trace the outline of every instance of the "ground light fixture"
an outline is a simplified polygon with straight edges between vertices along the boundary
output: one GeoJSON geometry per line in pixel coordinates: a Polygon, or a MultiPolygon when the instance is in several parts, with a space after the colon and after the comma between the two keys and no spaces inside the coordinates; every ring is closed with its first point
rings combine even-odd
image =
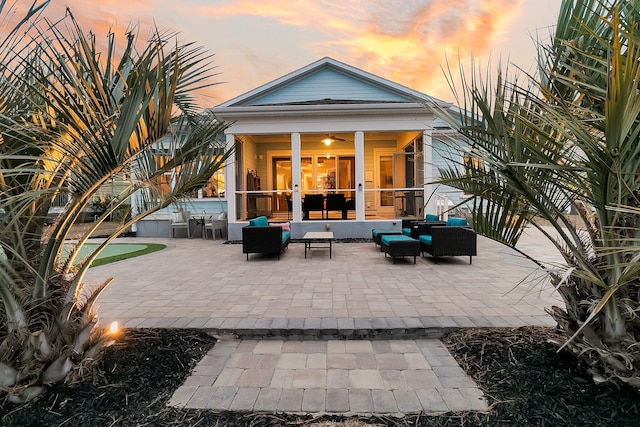
{"type": "Polygon", "coordinates": [[[114,336],[118,334],[120,330],[119,325],[117,321],[115,321],[111,323],[109,327],[109,334],[113,336],[114,336]]]}

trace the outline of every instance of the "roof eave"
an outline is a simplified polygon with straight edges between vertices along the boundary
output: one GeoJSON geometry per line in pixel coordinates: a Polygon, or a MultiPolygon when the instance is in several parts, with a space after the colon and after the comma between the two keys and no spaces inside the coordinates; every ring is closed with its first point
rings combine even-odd
{"type": "Polygon", "coordinates": [[[331,115],[347,113],[350,114],[379,114],[390,113],[397,114],[401,113],[408,114],[419,114],[432,113],[425,103],[415,102],[413,103],[408,103],[352,104],[301,105],[252,106],[232,107],[216,107],[209,109],[217,117],[224,120],[253,116],[276,116],[331,115]]]}

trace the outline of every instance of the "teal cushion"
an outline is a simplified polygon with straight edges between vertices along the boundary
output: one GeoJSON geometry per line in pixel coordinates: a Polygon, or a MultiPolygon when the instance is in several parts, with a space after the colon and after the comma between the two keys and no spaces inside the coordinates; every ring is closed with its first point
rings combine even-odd
{"type": "Polygon", "coordinates": [[[438,215],[430,214],[426,214],[425,219],[425,221],[439,221],[439,219],[438,215]]]}
{"type": "Polygon", "coordinates": [[[447,226],[467,226],[468,224],[466,219],[462,218],[450,217],[447,221],[447,226]]]}
{"type": "Polygon", "coordinates": [[[290,238],[290,231],[283,231],[282,234],[282,241],[283,243],[288,239],[290,238]]]}
{"type": "Polygon", "coordinates": [[[249,225],[252,226],[268,226],[268,221],[266,216],[260,216],[249,220],[249,225]]]}
{"type": "Polygon", "coordinates": [[[397,233],[397,231],[392,229],[373,229],[372,232],[372,236],[375,237],[380,234],[387,233],[397,233]]]}
{"type": "Polygon", "coordinates": [[[411,230],[413,229],[409,228],[403,228],[402,230],[402,234],[406,236],[410,236],[411,234],[411,230]]]}
{"type": "Polygon", "coordinates": [[[419,241],[424,244],[428,246],[430,246],[432,243],[432,236],[430,235],[422,235],[420,236],[419,237],[419,241]]]}
{"type": "Polygon", "coordinates": [[[415,240],[410,237],[403,235],[383,235],[381,238],[381,242],[388,246],[391,241],[395,241],[400,240],[408,241],[415,240]]]}

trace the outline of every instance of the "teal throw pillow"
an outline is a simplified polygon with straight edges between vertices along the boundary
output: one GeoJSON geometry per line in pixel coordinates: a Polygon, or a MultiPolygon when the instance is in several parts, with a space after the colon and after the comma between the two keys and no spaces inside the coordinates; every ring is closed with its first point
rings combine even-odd
{"type": "Polygon", "coordinates": [[[462,227],[468,226],[467,220],[464,218],[449,217],[447,221],[447,226],[464,226],[462,227]]]}
{"type": "Polygon", "coordinates": [[[257,217],[250,220],[249,223],[250,226],[268,226],[268,221],[266,216],[259,216],[261,217],[257,217]]]}

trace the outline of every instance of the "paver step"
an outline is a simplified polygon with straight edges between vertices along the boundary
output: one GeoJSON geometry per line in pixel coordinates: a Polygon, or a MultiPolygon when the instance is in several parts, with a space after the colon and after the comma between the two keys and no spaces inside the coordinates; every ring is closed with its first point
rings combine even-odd
{"type": "Polygon", "coordinates": [[[329,328],[325,329],[319,328],[242,328],[226,329],[216,328],[204,330],[214,335],[233,335],[243,339],[278,339],[301,340],[338,340],[342,339],[359,340],[400,339],[421,338],[438,339],[442,337],[445,333],[460,328],[456,327],[444,328],[445,327],[422,328],[413,328],[400,327],[396,328],[386,328],[382,329],[372,328],[329,328]]]}

